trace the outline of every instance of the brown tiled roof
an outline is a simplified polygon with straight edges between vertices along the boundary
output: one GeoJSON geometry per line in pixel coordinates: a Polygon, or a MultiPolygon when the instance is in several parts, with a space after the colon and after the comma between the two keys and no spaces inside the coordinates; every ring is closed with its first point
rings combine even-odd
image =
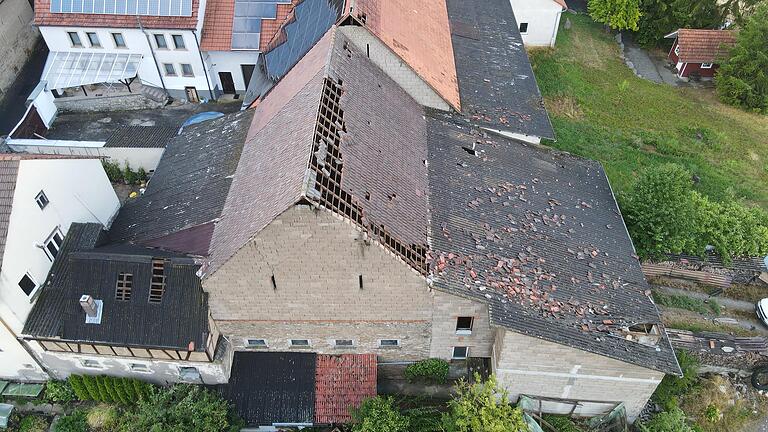
{"type": "Polygon", "coordinates": [[[448,15],[445,1],[425,0],[357,0],[352,13],[373,33],[396,53],[448,103],[456,109],[461,110],[460,96],[448,15]]]}
{"type": "Polygon", "coordinates": [[[322,424],[347,423],[351,420],[350,409],[359,407],[364,399],[376,396],[377,380],[377,363],[375,354],[344,354],[342,355],[318,355],[316,359],[315,384],[315,423],[322,424]]]}
{"type": "MultiPolygon", "coordinates": [[[[135,28],[139,28],[138,20],[135,15],[88,14],[70,13],[50,13],[50,0],[35,0],[35,10],[34,24],[38,26],[69,26],[92,27],[135,28]]],[[[196,29],[199,0],[192,0],[192,15],[188,17],[182,16],[141,16],[140,19],[142,27],[156,29],[196,29]]]]}
{"type": "Polygon", "coordinates": [[[689,29],[681,29],[677,31],[678,43],[680,47],[679,55],[680,61],[688,63],[712,63],[728,56],[730,50],[736,42],[736,32],[729,30],[711,30],[689,29]]]}
{"type": "MultiPolygon", "coordinates": [[[[206,51],[232,51],[231,42],[235,0],[209,0],[207,3],[204,23],[201,35],[201,50],[206,51]]],[[[260,50],[265,51],[268,45],[292,11],[294,6],[303,0],[292,0],[293,4],[277,4],[277,19],[262,19],[261,29],[260,50]]]]}
{"type": "Polygon", "coordinates": [[[2,265],[2,261],[10,219],[11,212],[19,165],[19,161],[10,159],[0,159],[0,268],[2,265]]]}

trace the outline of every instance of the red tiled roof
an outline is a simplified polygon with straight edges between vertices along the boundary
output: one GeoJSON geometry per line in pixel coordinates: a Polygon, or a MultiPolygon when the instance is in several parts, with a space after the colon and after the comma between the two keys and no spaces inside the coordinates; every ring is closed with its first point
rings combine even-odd
{"type": "Polygon", "coordinates": [[[680,48],[679,55],[680,61],[688,63],[711,63],[728,56],[730,50],[736,42],[736,32],[729,30],[711,30],[689,29],[679,29],[677,33],[678,41],[680,48]]]}
{"type": "MultiPolygon", "coordinates": [[[[131,28],[139,28],[138,20],[135,15],[88,14],[68,13],[50,13],[50,0],[35,0],[35,10],[34,24],[38,26],[63,26],[96,27],[131,28]]],[[[158,29],[196,29],[199,0],[192,0],[192,15],[188,17],[182,16],[140,16],[141,24],[144,28],[158,29]]]]}
{"type": "Polygon", "coordinates": [[[316,388],[315,403],[315,423],[322,424],[346,423],[351,420],[350,409],[359,407],[364,399],[376,396],[377,376],[377,367],[376,354],[344,354],[342,355],[318,355],[316,362],[316,375],[315,384],[316,388]]]}
{"type": "MultiPolygon", "coordinates": [[[[232,51],[231,42],[235,0],[208,0],[201,37],[201,50],[206,51],[232,51]]],[[[262,19],[261,29],[260,50],[265,51],[269,43],[289,16],[295,5],[303,0],[292,0],[293,4],[277,4],[277,19],[262,19]]]]}
{"type": "Polygon", "coordinates": [[[569,9],[568,8],[567,4],[565,0],[554,0],[555,2],[561,6],[565,10],[569,9]]]}

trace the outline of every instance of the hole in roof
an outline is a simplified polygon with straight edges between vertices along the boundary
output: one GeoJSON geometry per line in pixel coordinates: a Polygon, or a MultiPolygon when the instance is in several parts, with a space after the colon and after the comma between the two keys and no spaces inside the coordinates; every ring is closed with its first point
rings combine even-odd
{"type": "Polygon", "coordinates": [[[388,196],[389,200],[392,201],[397,198],[396,194],[393,193],[388,196]]]}
{"type": "Polygon", "coordinates": [[[366,200],[370,200],[371,196],[370,192],[365,192],[365,198],[366,200]]]}
{"type": "Polygon", "coordinates": [[[476,156],[478,155],[478,153],[475,149],[464,146],[462,146],[462,149],[471,155],[476,156]]]}

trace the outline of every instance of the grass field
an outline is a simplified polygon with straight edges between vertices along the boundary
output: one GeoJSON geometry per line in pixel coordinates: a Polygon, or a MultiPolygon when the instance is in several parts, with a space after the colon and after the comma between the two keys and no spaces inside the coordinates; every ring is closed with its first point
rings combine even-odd
{"type": "Polygon", "coordinates": [[[718,103],[712,90],[674,87],[658,84],[636,77],[619,57],[619,49],[612,36],[606,33],[586,15],[568,15],[573,27],[567,31],[562,25],[555,50],[533,50],[531,57],[535,73],[555,128],[557,141],[546,143],[557,148],[602,162],[614,188],[620,192],[627,189],[640,169],[646,166],[668,162],[676,162],[686,167],[699,179],[697,189],[717,201],[738,200],[768,208],[768,117],[749,113],[718,103]]]}

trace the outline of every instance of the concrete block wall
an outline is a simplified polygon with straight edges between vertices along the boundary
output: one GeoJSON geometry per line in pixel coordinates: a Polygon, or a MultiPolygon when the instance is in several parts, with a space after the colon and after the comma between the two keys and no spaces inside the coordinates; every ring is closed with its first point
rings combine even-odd
{"type": "Polygon", "coordinates": [[[148,109],[154,109],[162,107],[165,104],[154,101],[139,93],[132,94],[122,94],[113,96],[91,97],[68,97],[55,99],[54,103],[60,113],[108,112],[113,111],[122,111],[148,109]]]}
{"type": "Polygon", "coordinates": [[[2,99],[5,93],[20,71],[30,54],[39,36],[39,31],[31,25],[33,14],[32,8],[27,0],[5,0],[0,3],[0,99],[2,99]]]}
{"type": "Polygon", "coordinates": [[[463,346],[469,347],[469,355],[473,357],[491,357],[492,353],[495,333],[490,325],[487,304],[467,299],[438,291],[434,291],[434,306],[432,322],[432,336],[430,356],[449,360],[452,356],[452,347],[463,346]],[[472,331],[470,335],[457,335],[456,328],[458,317],[473,317],[472,331]]]}
{"type": "Polygon", "coordinates": [[[431,87],[405,62],[393,52],[382,42],[363,27],[355,26],[342,26],[339,30],[352,41],[361,52],[367,53],[371,61],[375,64],[420,104],[445,111],[450,111],[450,106],[438,94],[435,90],[431,87]]]}
{"type": "Polygon", "coordinates": [[[544,397],[590,401],[624,402],[629,420],[634,421],[651,395],[663,378],[663,373],[595,354],[512,332],[499,330],[497,334],[493,363],[498,382],[508,390],[512,400],[516,400],[521,394],[544,397]]]}

